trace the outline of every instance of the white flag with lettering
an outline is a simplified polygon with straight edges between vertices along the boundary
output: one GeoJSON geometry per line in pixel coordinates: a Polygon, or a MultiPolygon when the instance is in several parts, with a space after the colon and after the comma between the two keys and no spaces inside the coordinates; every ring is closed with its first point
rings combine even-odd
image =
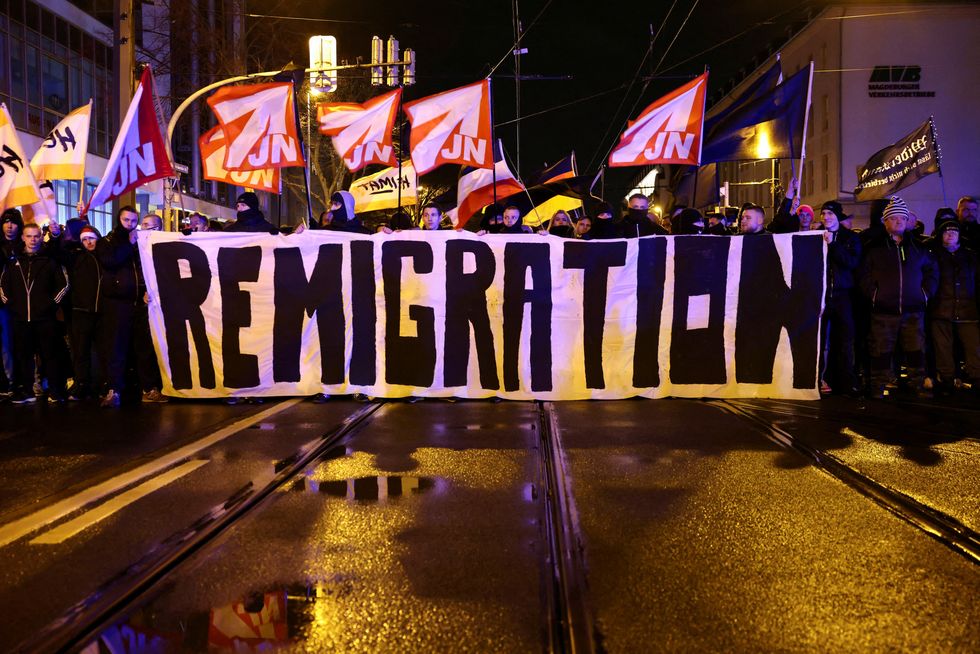
{"type": "Polygon", "coordinates": [[[92,104],[91,99],[89,103],[72,111],[54,128],[44,141],[32,159],[30,164],[36,178],[44,180],[80,180],[84,178],[85,164],[87,152],[92,104]]]}

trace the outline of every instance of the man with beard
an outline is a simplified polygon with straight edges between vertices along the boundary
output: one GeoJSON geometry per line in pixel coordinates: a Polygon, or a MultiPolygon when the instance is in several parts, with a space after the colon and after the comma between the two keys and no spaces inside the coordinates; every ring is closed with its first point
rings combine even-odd
{"type": "Polygon", "coordinates": [[[236,221],[223,230],[230,232],[257,232],[278,233],[278,229],[266,220],[259,208],[258,196],[252,192],[245,192],[238,197],[236,206],[237,212],[236,221]]]}
{"type": "Polygon", "coordinates": [[[15,355],[12,402],[18,404],[36,401],[32,390],[35,369],[34,359],[37,354],[49,380],[49,401],[54,403],[65,402],[66,373],[62,368],[64,341],[59,331],[56,318],[57,308],[68,292],[68,281],[61,266],[52,258],[42,253],[42,230],[37,224],[29,224],[23,228],[23,251],[7,264],[0,278],[0,297],[11,309],[15,355]]]}

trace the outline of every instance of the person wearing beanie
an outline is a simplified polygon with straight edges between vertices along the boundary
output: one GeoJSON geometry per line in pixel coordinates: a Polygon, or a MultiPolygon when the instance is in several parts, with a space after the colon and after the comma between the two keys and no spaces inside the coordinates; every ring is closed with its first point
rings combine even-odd
{"type": "Polygon", "coordinates": [[[798,208],[797,213],[800,223],[800,231],[808,231],[817,228],[819,227],[814,225],[814,216],[815,218],[814,210],[810,205],[802,204],[798,208]]]}
{"type": "Polygon", "coordinates": [[[859,278],[862,292],[871,304],[871,325],[869,343],[871,366],[872,398],[881,398],[890,392],[896,377],[893,356],[896,344],[900,339],[908,370],[909,383],[920,396],[928,396],[923,384],[925,375],[925,359],[924,316],[928,303],[936,293],[939,280],[934,258],[929,251],[906,234],[909,215],[907,204],[897,196],[892,196],[882,212],[883,225],[888,238],[868,250],[860,269],[859,278]]]}
{"type": "Polygon", "coordinates": [[[611,204],[603,201],[597,204],[594,211],[594,216],[591,228],[584,238],[587,240],[605,240],[610,239],[623,238],[622,226],[613,221],[614,211],[611,204]]]}
{"type": "Polygon", "coordinates": [[[939,284],[938,291],[930,312],[931,324],[931,333],[940,388],[944,394],[952,394],[956,375],[955,346],[960,345],[965,361],[964,372],[975,390],[980,390],[980,314],[977,303],[978,278],[980,274],[980,262],[976,253],[960,243],[963,226],[957,221],[944,220],[939,225],[936,239],[938,246],[934,249],[939,273],[939,284]]]}
{"type": "Polygon", "coordinates": [[[846,217],[840,204],[835,201],[824,202],[821,208],[821,217],[824,227],[823,237],[828,246],[824,318],[822,324],[821,372],[820,383],[822,393],[834,392],[852,396],[858,393],[855,356],[855,329],[853,292],[857,270],[861,260],[861,243],[859,237],[841,224],[846,217]]]}
{"type": "Polygon", "coordinates": [[[628,198],[628,211],[624,216],[620,226],[623,237],[632,238],[654,235],[667,235],[668,231],[655,222],[648,214],[649,204],[649,199],[644,195],[637,193],[628,198]]]}
{"type": "Polygon", "coordinates": [[[704,233],[704,219],[700,212],[695,209],[689,208],[685,208],[672,222],[672,234],[677,235],[699,235],[704,233]]]}
{"type": "Polygon", "coordinates": [[[233,232],[248,232],[259,233],[264,232],[274,234],[278,234],[278,229],[265,219],[264,214],[260,211],[258,196],[253,192],[244,192],[238,198],[236,204],[237,216],[235,222],[227,226],[224,231],[233,232]]]}
{"type": "Polygon", "coordinates": [[[95,346],[97,336],[100,332],[102,270],[96,255],[99,232],[93,227],[86,224],[81,227],[78,236],[79,246],[68,250],[68,271],[71,288],[71,318],[69,322],[71,355],[74,374],[69,400],[83,400],[91,396],[95,390],[92,373],[93,356],[97,350],[95,346]]]}

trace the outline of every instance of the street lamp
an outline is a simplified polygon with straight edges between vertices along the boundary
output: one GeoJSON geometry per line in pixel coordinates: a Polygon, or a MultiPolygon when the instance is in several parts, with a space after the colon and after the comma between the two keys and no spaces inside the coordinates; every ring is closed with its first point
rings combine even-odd
{"type": "Polygon", "coordinates": [[[312,93],[318,94],[335,92],[337,85],[337,72],[335,68],[337,60],[337,42],[335,36],[312,36],[309,40],[310,62],[310,88],[312,93]]]}

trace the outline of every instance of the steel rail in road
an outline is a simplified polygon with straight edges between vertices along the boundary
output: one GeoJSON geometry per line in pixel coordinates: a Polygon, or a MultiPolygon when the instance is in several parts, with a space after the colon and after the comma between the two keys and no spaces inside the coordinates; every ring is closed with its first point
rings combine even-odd
{"type": "Polygon", "coordinates": [[[539,473],[544,492],[543,505],[544,519],[542,526],[548,547],[548,564],[542,569],[542,587],[548,607],[546,614],[546,651],[590,654],[601,650],[593,609],[590,602],[584,557],[584,545],[573,494],[567,458],[562,442],[560,426],[554,404],[550,402],[539,403],[539,473]]]}
{"type": "Polygon", "coordinates": [[[724,400],[708,400],[708,404],[751,423],[768,438],[779,445],[803,455],[820,469],[841,481],[903,520],[917,528],[974,564],[980,564],[980,533],[963,524],[953,516],[925,504],[864,474],[827,451],[812,447],[791,433],[762,416],[755,410],[724,400]]]}
{"type": "Polygon", "coordinates": [[[258,489],[250,482],[191,526],[175,534],[148,552],[142,559],[123,570],[14,651],[63,651],[84,646],[98,635],[102,629],[123,614],[158,582],[174,572],[194,554],[209,544],[261,505],[277,491],[288,484],[307,467],[360,429],[384,403],[374,402],[355,411],[324,434],[276,464],[274,478],[258,489]]]}

